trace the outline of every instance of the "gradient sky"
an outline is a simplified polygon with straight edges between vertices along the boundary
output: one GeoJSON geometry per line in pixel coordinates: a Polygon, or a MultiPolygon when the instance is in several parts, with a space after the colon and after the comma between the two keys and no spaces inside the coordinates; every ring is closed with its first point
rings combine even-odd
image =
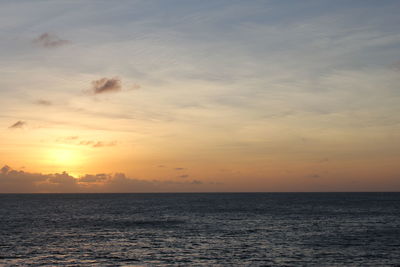
{"type": "Polygon", "coordinates": [[[195,191],[400,191],[400,1],[311,1],[199,1],[195,0],[167,1],[28,1],[0,0],[0,168],[0,192],[134,192],[195,191]]]}

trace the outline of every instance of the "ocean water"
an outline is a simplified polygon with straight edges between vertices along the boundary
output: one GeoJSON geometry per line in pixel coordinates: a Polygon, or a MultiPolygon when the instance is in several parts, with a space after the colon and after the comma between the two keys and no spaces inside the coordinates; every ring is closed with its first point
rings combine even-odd
{"type": "Polygon", "coordinates": [[[263,266],[400,266],[400,193],[251,193],[245,194],[0,194],[0,266],[52,266],[56,265],[75,266],[263,266]]]}

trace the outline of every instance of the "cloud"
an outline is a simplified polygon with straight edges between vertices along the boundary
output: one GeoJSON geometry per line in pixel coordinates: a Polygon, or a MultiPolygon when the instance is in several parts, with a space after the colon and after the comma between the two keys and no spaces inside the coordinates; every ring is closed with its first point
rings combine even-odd
{"type": "Polygon", "coordinates": [[[204,183],[198,180],[188,181],[179,181],[147,180],[131,178],[122,173],[108,174],[87,174],[80,177],[74,177],[66,172],[50,174],[33,173],[14,170],[6,165],[0,169],[0,193],[42,193],[46,192],[50,193],[87,192],[123,192],[177,192],[200,191],[201,187],[204,183]]]}
{"type": "Polygon", "coordinates": [[[79,145],[92,145],[96,142],[92,141],[81,141],[80,140],[79,145]]]}
{"type": "Polygon", "coordinates": [[[40,99],[36,101],[35,100],[35,104],[45,106],[51,106],[52,104],[53,103],[47,100],[41,99],[40,99]]]}
{"type": "Polygon", "coordinates": [[[101,78],[101,79],[93,81],[92,82],[92,87],[91,92],[94,94],[100,94],[110,92],[117,92],[121,90],[121,81],[117,78],[101,78]]]}
{"type": "Polygon", "coordinates": [[[115,146],[116,144],[116,142],[103,142],[100,141],[96,142],[94,145],[93,143],[93,147],[102,147],[111,146],[115,146]]]}
{"type": "Polygon", "coordinates": [[[61,185],[69,187],[75,187],[77,186],[76,182],[77,183],[75,178],[67,173],[68,172],[62,172],[60,175],[59,173],[48,175],[47,181],[50,183],[58,185],[61,185]]]}
{"type": "Polygon", "coordinates": [[[8,166],[7,165],[3,166],[0,170],[0,173],[5,174],[7,174],[11,168],[8,166]]]}
{"type": "Polygon", "coordinates": [[[110,178],[110,176],[106,174],[99,174],[93,175],[87,174],[84,176],[79,178],[79,182],[89,183],[93,183],[102,182],[110,178]]]}
{"type": "Polygon", "coordinates": [[[175,168],[176,171],[180,171],[185,170],[185,168],[179,167],[175,168]]]}
{"type": "Polygon", "coordinates": [[[307,176],[310,178],[321,178],[321,175],[316,173],[317,174],[311,174],[307,176]]]}
{"type": "Polygon", "coordinates": [[[9,127],[10,129],[14,129],[23,128],[26,124],[26,122],[22,121],[17,121],[17,122],[10,126],[9,127]]]}
{"type": "Polygon", "coordinates": [[[95,148],[102,147],[106,147],[115,146],[117,143],[115,141],[109,142],[97,141],[87,140],[83,140],[79,142],[79,145],[82,145],[91,146],[95,148]]]}
{"type": "Polygon", "coordinates": [[[39,192],[37,185],[42,182],[46,181],[47,176],[39,174],[27,173],[23,171],[19,171],[13,170],[6,165],[1,169],[0,176],[0,193],[14,193],[35,192],[39,192]]]}
{"type": "Polygon", "coordinates": [[[178,176],[180,178],[187,178],[190,176],[186,174],[178,176]]]}
{"type": "Polygon", "coordinates": [[[34,43],[36,43],[42,46],[43,47],[50,48],[54,48],[62,46],[67,44],[71,42],[70,41],[62,39],[57,36],[53,34],[48,33],[44,33],[37,37],[38,38],[34,39],[34,43]]]}
{"type": "Polygon", "coordinates": [[[102,141],[86,140],[78,140],[81,138],[78,136],[68,136],[66,137],[57,139],[56,142],[69,144],[85,146],[90,146],[96,148],[103,147],[107,147],[116,146],[118,142],[114,141],[106,142],[102,141]]]}

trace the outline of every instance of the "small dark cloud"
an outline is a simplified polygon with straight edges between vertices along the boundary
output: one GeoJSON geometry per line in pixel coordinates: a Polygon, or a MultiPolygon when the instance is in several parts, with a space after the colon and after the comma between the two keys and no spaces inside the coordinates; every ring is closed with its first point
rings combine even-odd
{"type": "Polygon", "coordinates": [[[36,101],[35,100],[35,104],[45,106],[51,106],[52,104],[53,103],[47,100],[41,99],[40,99],[36,101]]]}
{"type": "Polygon", "coordinates": [[[111,141],[107,142],[94,140],[83,140],[78,136],[68,136],[66,137],[57,139],[56,142],[61,143],[71,144],[75,145],[84,146],[90,146],[94,148],[105,147],[109,147],[118,145],[116,141],[111,141]]]}
{"type": "Polygon", "coordinates": [[[180,178],[187,178],[190,176],[186,174],[178,176],[180,178]]]}
{"type": "Polygon", "coordinates": [[[38,37],[34,39],[34,43],[41,45],[43,47],[50,48],[54,48],[62,46],[67,44],[70,43],[68,40],[64,40],[53,34],[47,33],[43,33],[38,37]]]}
{"type": "Polygon", "coordinates": [[[115,146],[116,144],[116,142],[103,142],[100,141],[96,142],[94,145],[93,143],[93,147],[100,147],[115,146]]]}
{"type": "Polygon", "coordinates": [[[121,90],[121,81],[117,78],[101,78],[101,79],[93,81],[92,82],[92,87],[91,92],[94,94],[100,94],[110,92],[117,92],[121,90]]]}
{"type": "Polygon", "coordinates": [[[307,176],[310,178],[321,178],[321,175],[317,174],[311,174],[307,176]]]}
{"type": "Polygon", "coordinates": [[[161,168],[165,168],[165,165],[159,165],[156,167],[161,168]]]}
{"type": "Polygon", "coordinates": [[[102,147],[107,147],[114,146],[118,143],[114,141],[110,142],[97,141],[87,140],[83,140],[78,143],[80,145],[82,145],[91,146],[95,148],[102,147]]]}
{"type": "Polygon", "coordinates": [[[10,126],[8,127],[11,129],[16,129],[24,127],[26,124],[26,122],[22,121],[17,121],[17,122],[10,126]]]}
{"type": "Polygon", "coordinates": [[[181,171],[186,169],[185,168],[179,167],[174,169],[177,171],[181,171]]]}
{"type": "Polygon", "coordinates": [[[203,184],[203,182],[198,180],[194,180],[193,179],[192,184],[194,184],[198,185],[203,184]]]}

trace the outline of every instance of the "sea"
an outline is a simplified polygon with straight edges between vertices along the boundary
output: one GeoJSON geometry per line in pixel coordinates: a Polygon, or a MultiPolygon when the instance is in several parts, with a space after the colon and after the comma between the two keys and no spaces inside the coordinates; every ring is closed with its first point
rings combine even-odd
{"type": "Polygon", "coordinates": [[[189,193],[169,194],[0,194],[0,266],[400,266],[400,193],[189,193]]]}

